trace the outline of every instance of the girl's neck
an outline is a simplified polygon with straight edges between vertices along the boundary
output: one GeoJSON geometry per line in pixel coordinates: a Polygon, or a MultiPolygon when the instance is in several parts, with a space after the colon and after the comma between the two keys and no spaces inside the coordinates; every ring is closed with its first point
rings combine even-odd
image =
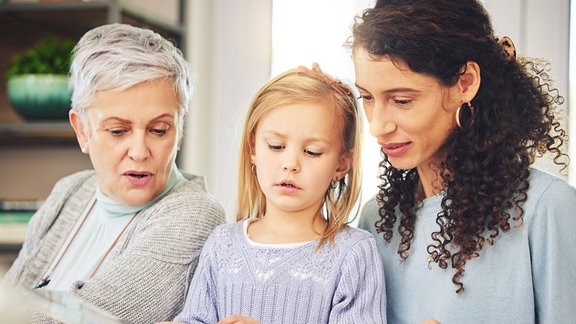
{"type": "Polygon", "coordinates": [[[303,242],[319,239],[328,224],[320,212],[312,216],[292,213],[287,214],[283,213],[267,212],[267,214],[249,225],[248,230],[248,234],[253,241],[261,243],[274,244],[279,244],[303,242]]]}

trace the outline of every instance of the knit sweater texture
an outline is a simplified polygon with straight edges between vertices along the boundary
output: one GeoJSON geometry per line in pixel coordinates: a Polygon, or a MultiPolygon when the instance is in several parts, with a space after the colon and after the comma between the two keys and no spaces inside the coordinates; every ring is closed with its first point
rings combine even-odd
{"type": "MultiPolygon", "coordinates": [[[[139,213],[104,261],[95,276],[85,282],[77,281],[70,289],[70,293],[130,323],[149,323],[168,320],[180,312],[183,306],[191,278],[196,268],[201,250],[209,234],[216,226],[225,222],[224,211],[220,204],[206,192],[203,178],[184,174],[188,180],[158,202],[139,213]]],[[[29,222],[25,241],[16,260],[4,278],[6,282],[32,289],[37,286],[85,207],[94,195],[97,187],[97,177],[94,170],[79,172],[61,179],[55,186],[46,201],[29,222]]]]}
{"type": "Polygon", "coordinates": [[[397,252],[401,236],[395,231],[391,243],[385,243],[381,233],[376,232],[375,223],[380,220],[378,203],[372,199],[362,210],[359,227],[370,230],[375,236],[384,264],[388,302],[387,307],[388,323],[410,324],[419,323],[426,318],[433,318],[444,324],[479,323],[573,323],[576,319],[576,212],[576,189],[563,180],[541,171],[531,169],[527,199],[522,205],[524,212],[524,223],[512,222],[510,232],[500,232],[493,246],[485,244],[478,257],[467,261],[462,281],[465,289],[461,294],[456,293],[457,286],[451,282],[455,271],[451,266],[441,270],[434,262],[429,270],[425,249],[426,245],[423,235],[427,236],[427,241],[432,243],[431,233],[440,230],[435,217],[441,210],[442,194],[424,200],[422,211],[424,223],[423,228],[420,219],[416,221],[413,240],[410,246],[410,257],[402,262],[397,252]]]}
{"type": "Polygon", "coordinates": [[[337,233],[333,244],[325,243],[317,250],[318,240],[297,246],[255,244],[248,239],[242,221],[236,223],[219,226],[208,239],[202,253],[198,267],[193,279],[184,310],[174,320],[189,323],[214,323],[230,315],[240,315],[254,318],[264,324],[299,323],[357,323],[385,323],[386,300],[382,267],[373,237],[367,232],[356,228],[346,227],[337,233]]]}

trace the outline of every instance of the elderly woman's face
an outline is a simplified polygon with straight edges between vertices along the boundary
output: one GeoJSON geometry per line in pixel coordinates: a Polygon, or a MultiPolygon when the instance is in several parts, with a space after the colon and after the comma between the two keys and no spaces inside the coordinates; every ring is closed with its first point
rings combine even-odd
{"type": "MultiPolygon", "coordinates": [[[[87,124],[82,132],[76,129],[81,147],[89,153],[93,165],[98,174],[100,190],[109,197],[122,204],[132,206],[145,204],[160,194],[165,187],[174,162],[179,144],[178,123],[179,105],[171,82],[158,80],[138,84],[122,92],[100,91],[95,94],[91,106],[87,110],[87,124]]],[[[76,117],[70,115],[73,125],[76,117]]]]}

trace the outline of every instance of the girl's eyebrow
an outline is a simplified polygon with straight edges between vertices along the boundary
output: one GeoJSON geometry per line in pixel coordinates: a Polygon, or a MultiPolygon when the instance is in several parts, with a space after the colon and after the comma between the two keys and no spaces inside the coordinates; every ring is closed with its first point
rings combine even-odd
{"type": "MultiPolygon", "coordinates": [[[[311,138],[307,138],[305,142],[308,143],[316,142],[323,143],[331,145],[333,143],[329,140],[324,138],[318,137],[309,137],[311,138]]],[[[263,129],[262,134],[266,136],[274,136],[283,139],[287,136],[274,130],[264,130],[263,129]]]]}

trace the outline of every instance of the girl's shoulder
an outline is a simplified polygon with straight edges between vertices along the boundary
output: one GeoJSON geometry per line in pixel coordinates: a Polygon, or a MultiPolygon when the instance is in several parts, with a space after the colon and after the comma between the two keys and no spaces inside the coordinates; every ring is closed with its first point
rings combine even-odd
{"type": "Polygon", "coordinates": [[[371,233],[366,230],[352,226],[346,225],[335,235],[333,245],[339,247],[350,248],[357,245],[364,246],[374,246],[376,245],[374,237],[371,233]]]}
{"type": "Polygon", "coordinates": [[[245,221],[241,220],[242,221],[238,221],[230,223],[224,223],[219,225],[213,230],[211,234],[212,240],[222,241],[226,242],[230,242],[234,239],[242,235],[245,221]]]}

